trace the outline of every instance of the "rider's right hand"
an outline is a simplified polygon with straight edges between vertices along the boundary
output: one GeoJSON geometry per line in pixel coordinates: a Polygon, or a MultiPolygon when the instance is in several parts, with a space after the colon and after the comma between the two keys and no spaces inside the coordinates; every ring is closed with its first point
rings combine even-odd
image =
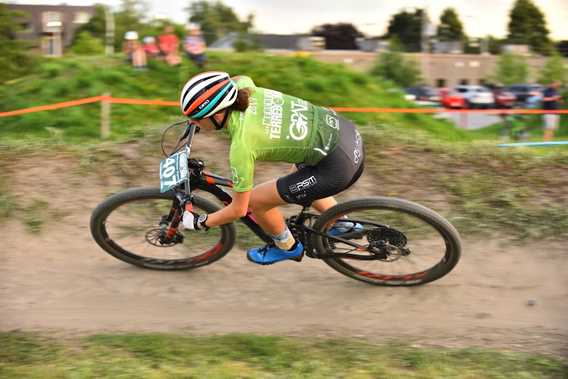
{"type": "Polygon", "coordinates": [[[195,230],[206,230],[209,228],[205,224],[207,218],[207,214],[201,215],[201,216],[193,212],[185,210],[183,215],[183,219],[182,224],[184,229],[195,230]]]}

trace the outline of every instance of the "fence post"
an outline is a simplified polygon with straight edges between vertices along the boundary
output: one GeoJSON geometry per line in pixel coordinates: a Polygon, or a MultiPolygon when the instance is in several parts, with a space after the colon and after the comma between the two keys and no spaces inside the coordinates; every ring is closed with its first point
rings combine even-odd
{"type": "Polygon", "coordinates": [[[462,128],[467,130],[469,127],[468,112],[460,112],[460,123],[462,128]]]}
{"type": "Polygon", "coordinates": [[[109,100],[111,93],[106,91],[102,96],[101,103],[101,116],[100,133],[102,139],[106,139],[110,137],[111,127],[111,103],[109,100]]]}

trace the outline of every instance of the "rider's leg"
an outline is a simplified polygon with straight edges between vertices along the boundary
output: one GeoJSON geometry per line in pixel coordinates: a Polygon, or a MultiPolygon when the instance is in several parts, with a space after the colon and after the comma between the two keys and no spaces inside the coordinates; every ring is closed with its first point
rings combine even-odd
{"type": "Polygon", "coordinates": [[[271,235],[276,246],[267,246],[263,248],[255,248],[247,250],[247,256],[249,260],[259,264],[269,264],[284,260],[290,259],[301,260],[304,248],[300,242],[295,240],[292,234],[286,225],[282,214],[278,208],[279,205],[285,204],[278,192],[275,179],[255,187],[252,192],[249,204],[257,222],[265,231],[271,235]]]}
{"type": "Polygon", "coordinates": [[[328,197],[322,199],[316,200],[310,205],[319,212],[322,213],[326,211],[328,209],[338,204],[334,197],[328,197]]]}
{"type": "Polygon", "coordinates": [[[276,180],[271,180],[255,187],[252,192],[249,204],[252,210],[257,222],[262,228],[264,230],[271,235],[278,235],[282,233],[286,227],[283,216],[277,206],[286,204],[279,194],[276,185],[276,180]]]}

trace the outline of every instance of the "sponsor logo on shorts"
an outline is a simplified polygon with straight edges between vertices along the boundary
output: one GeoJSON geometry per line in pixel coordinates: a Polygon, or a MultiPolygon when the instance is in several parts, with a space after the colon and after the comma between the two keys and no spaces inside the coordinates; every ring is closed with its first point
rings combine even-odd
{"type": "Polygon", "coordinates": [[[312,176],[300,182],[294,184],[290,186],[289,187],[290,192],[294,194],[305,190],[314,186],[317,182],[317,181],[314,176],[312,176]]]}
{"type": "Polygon", "coordinates": [[[354,162],[357,166],[359,164],[361,157],[362,154],[360,150],[355,149],[353,153],[354,157],[354,162]]]}
{"type": "Polygon", "coordinates": [[[361,150],[362,145],[362,141],[360,133],[356,130],[355,131],[355,148],[353,152],[354,161],[355,165],[358,165],[361,159],[362,155],[362,148],[361,150]]]}

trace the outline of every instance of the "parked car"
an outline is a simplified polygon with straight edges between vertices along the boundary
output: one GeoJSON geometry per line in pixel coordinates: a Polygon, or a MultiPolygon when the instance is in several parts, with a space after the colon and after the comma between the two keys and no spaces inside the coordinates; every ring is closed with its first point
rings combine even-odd
{"type": "Polygon", "coordinates": [[[414,95],[416,101],[421,101],[440,102],[440,96],[436,89],[432,87],[426,86],[417,86],[415,87],[410,87],[405,89],[405,92],[409,95],[414,95]]]}
{"type": "Polygon", "coordinates": [[[465,100],[467,108],[489,108],[494,107],[495,99],[491,91],[485,87],[477,85],[462,85],[455,87],[455,91],[461,95],[465,100]]]}
{"type": "Polygon", "coordinates": [[[516,101],[516,96],[511,92],[507,91],[502,87],[493,87],[493,93],[495,100],[495,106],[498,108],[511,108],[515,105],[516,101]]]}
{"type": "Polygon", "coordinates": [[[445,88],[440,90],[441,102],[442,106],[446,108],[465,108],[466,103],[464,97],[460,93],[445,88]]]}
{"type": "Polygon", "coordinates": [[[525,104],[529,98],[534,97],[542,96],[543,88],[541,85],[535,84],[517,84],[506,87],[506,90],[514,94],[516,98],[517,103],[525,104]]]}

